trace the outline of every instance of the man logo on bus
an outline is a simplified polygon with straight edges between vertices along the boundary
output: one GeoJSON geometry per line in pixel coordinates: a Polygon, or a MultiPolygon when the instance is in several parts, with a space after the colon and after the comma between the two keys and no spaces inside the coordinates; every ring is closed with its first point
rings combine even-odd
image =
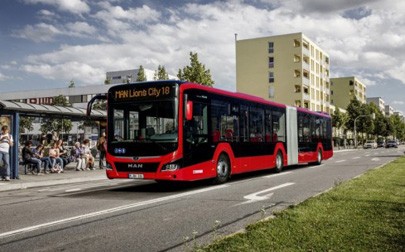
{"type": "Polygon", "coordinates": [[[134,163],[136,164],[128,164],[128,168],[133,168],[138,169],[143,168],[143,164],[138,164],[134,163]]]}

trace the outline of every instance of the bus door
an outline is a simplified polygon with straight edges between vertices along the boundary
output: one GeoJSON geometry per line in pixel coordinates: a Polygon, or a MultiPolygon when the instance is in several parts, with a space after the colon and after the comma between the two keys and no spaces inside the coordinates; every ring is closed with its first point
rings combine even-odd
{"type": "Polygon", "coordinates": [[[214,150],[210,146],[209,142],[208,113],[208,101],[202,99],[195,96],[188,95],[187,102],[192,102],[192,119],[184,121],[184,131],[183,143],[184,157],[185,165],[191,165],[206,161],[211,160],[213,155],[214,150]]]}

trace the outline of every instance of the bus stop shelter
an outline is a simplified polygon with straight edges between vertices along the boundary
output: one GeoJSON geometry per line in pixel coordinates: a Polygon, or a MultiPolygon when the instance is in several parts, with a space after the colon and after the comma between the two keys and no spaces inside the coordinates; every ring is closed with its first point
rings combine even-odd
{"type": "Polygon", "coordinates": [[[86,116],[86,109],[69,107],[46,105],[30,104],[19,102],[0,100],[0,125],[8,125],[15,143],[10,150],[10,179],[19,179],[19,139],[20,131],[19,133],[20,116],[42,117],[49,118],[58,118],[74,120],[82,120],[105,121],[107,116],[106,111],[100,110],[93,110],[90,116],[86,116]]]}

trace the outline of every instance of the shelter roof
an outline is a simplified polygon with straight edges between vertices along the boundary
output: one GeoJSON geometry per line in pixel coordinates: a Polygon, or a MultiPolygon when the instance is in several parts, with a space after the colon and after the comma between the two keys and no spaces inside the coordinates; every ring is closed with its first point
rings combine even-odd
{"type": "Polygon", "coordinates": [[[106,119],[107,115],[106,111],[93,109],[89,117],[86,116],[86,109],[80,108],[47,105],[31,104],[19,102],[0,100],[0,114],[2,110],[3,111],[12,112],[17,112],[22,115],[29,116],[42,117],[51,116],[83,120],[88,119],[97,120],[101,120],[106,119]]]}

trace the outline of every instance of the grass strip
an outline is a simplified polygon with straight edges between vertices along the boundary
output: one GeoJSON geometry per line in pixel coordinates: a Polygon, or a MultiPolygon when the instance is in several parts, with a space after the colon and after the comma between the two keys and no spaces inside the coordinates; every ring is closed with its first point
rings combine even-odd
{"type": "Polygon", "coordinates": [[[405,157],[401,157],[381,168],[372,170],[353,180],[342,183],[328,192],[309,199],[300,204],[275,214],[276,218],[256,223],[247,227],[245,233],[239,233],[216,241],[210,245],[196,250],[201,251],[307,251],[405,251],[405,157]]]}

